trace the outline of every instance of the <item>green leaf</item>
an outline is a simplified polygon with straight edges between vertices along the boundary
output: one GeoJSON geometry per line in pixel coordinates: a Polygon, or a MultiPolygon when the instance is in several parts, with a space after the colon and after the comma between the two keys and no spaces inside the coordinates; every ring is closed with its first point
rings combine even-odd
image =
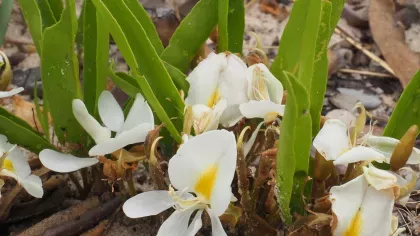
{"type": "Polygon", "coordinates": [[[9,20],[13,7],[13,0],[2,0],[4,1],[0,2],[0,45],[3,45],[4,43],[5,36],[8,26],[9,20]]]}
{"type": "MultiPolygon", "coordinates": [[[[47,140],[47,141],[51,143],[50,139],[49,128],[48,117],[48,113],[47,111],[41,112],[38,95],[37,93],[38,89],[37,81],[35,79],[34,92],[34,99],[36,114],[39,121],[42,127],[42,129],[45,135],[44,135],[47,140]],[[46,116],[45,114],[46,112],[46,116]]],[[[43,109],[46,110],[48,109],[47,106],[44,106],[43,109]]]]}
{"type": "MultiPolygon", "coordinates": [[[[155,91],[156,97],[161,105],[164,109],[169,117],[174,120],[175,127],[179,130],[182,130],[183,110],[184,104],[175,86],[162,61],[157,54],[141,25],[123,1],[105,0],[93,0],[96,7],[102,18],[107,25],[110,32],[116,42],[126,61],[130,67],[133,73],[141,73],[147,80],[147,85],[151,87],[152,91],[155,91]]],[[[143,85],[140,83],[141,88],[143,92],[143,85]]]]}
{"type": "Polygon", "coordinates": [[[245,25],[245,12],[244,1],[240,0],[229,0],[229,4],[228,27],[228,48],[230,52],[242,54],[243,46],[244,35],[245,25]]]}
{"type": "Polygon", "coordinates": [[[420,127],[420,69],[414,76],[404,90],[394,110],[388,123],[383,132],[383,136],[393,137],[399,139],[403,136],[410,126],[415,124],[420,127]]]}
{"type": "Polygon", "coordinates": [[[183,90],[186,96],[189,89],[189,84],[186,79],[187,76],[178,69],[170,64],[164,61],[163,60],[164,65],[171,77],[176,86],[179,90],[183,90]]]}
{"type": "Polygon", "coordinates": [[[303,35],[306,24],[306,19],[308,14],[309,6],[309,0],[295,0],[288,22],[285,28],[281,38],[278,50],[278,54],[271,66],[270,69],[274,76],[275,76],[281,80],[283,80],[283,71],[286,71],[296,75],[298,70],[298,65],[301,58],[301,53],[300,55],[303,39],[303,35]]]}
{"type": "Polygon", "coordinates": [[[74,51],[75,41],[74,43],[77,27],[77,21],[75,9],[75,3],[71,0],[66,0],[66,6],[59,22],[53,26],[45,29],[42,44],[43,52],[41,58],[41,70],[44,94],[48,99],[48,104],[51,115],[53,119],[55,132],[62,143],[66,140],[75,142],[79,141],[82,133],[81,127],[73,115],[72,110],[72,100],[81,97],[81,90],[78,76],[79,74],[78,69],[79,65],[74,51]]]}
{"type": "Polygon", "coordinates": [[[0,108],[0,134],[5,135],[10,143],[16,144],[29,150],[37,154],[44,149],[55,149],[55,147],[42,137],[23,120],[11,114],[3,108],[0,108]]]}
{"type": "MultiPolygon", "coordinates": [[[[57,22],[61,17],[61,13],[62,14],[64,8],[62,0],[48,0],[50,8],[57,22]]],[[[43,1],[45,0],[40,0],[43,1]]]]}
{"type": "Polygon", "coordinates": [[[119,88],[131,97],[135,97],[137,93],[141,93],[140,85],[139,84],[136,79],[130,76],[124,76],[120,74],[122,73],[115,73],[113,67],[114,69],[114,64],[111,64],[108,70],[108,74],[111,79],[116,85],[119,88]]]}
{"type": "Polygon", "coordinates": [[[154,48],[159,55],[163,52],[163,45],[156,30],[155,26],[145,9],[143,7],[138,0],[124,0],[126,4],[131,11],[140,23],[142,26],[146,33],[148,38],[154,47],[154,48]]]}
{"type": "Polygon", "coordinates": [[[169,44],[165,49],[161,55],[161,58],[165,61],[179,69],[183,72],[185,72],[196,53],[206,41],[218,22],[218,0],[200,0],[181,23],[170,40],[169,44]]]}
{"type": "Polygon", "coordinates": [[[332,7],[330,21],[330,35],[332,35],[337,24],[341,16],[344,5],[346,1],[344,0],[329,0],[331,3],[332,7]]]}
{"type": "Polygon", "coordinates": [[[228,50],[228,43],[229,39],[228,32],[228,22],[229,4],[229,0],[218,0],[218,48],[218,52],[224,52],[228,50]]]}
{"type": "Polygon", "coordinates": [[[20,7],[24,16],[26,23],[27,24],[38,53],[41,57],[42,31],[42,22],[41,15],[40,11],[36,2],[36,0],[18,0],[19,4],[20,7]]]}
{"type": "Polygon", "coordinates": [[[102,91],[106,89],[106,81],[109,53],[109,34],[105,25],[100,22],[99,14],[97,14],[96,9],[91,0],[85,0],[83,26],[83,34],[84,64],[83,69],[84,97],[84,102],[90,114],[92,114],[98,118],[98,111],[97,109],[98,99],[102,91]]]}
{"type": "Polygon", "coordinates": [[[134,100],[136,100],[132,97],[130,97],[125,103],[123,107],[124,118],[125,117],[126,119],[128,115],[130,110],[131,110],[132,105],[134,104],[134,100]]]}
{"type": "Polygon", "coordinates": [[[37,0],[39,9],[41,13],[42,21],[42,27],[44,31],[46,28],[51,26],[57,23],[57,21],[52,11],[50,6],[49,1],[45,0],[37,0]]]}
{"type": "Polygon", "coordinates": [[[320,120],[327,83],[328,77],[328,61],[327,54],[328,44],[330,40],[330,25],[331,7],[331,3],[327,1],[323,1],[322,4],[321,22],[319,28],[319,30],[316,42],[315,57],[314,61],[313,74],[311,80],[311,94],[310,92],[311,109],[310,109],[312,121],[312,135],[315,136],[319,132],[320,126],[320,120]]]}

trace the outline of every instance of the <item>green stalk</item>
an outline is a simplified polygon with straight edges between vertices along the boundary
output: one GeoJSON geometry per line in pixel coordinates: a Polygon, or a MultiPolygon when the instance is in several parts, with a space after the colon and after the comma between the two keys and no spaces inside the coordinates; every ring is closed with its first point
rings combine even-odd
{"type": "Polygon", "coordinates": [[[2,45],[4,44],[5,36],[7,29],[10,16],[12,11],[13,5],[13,0],[3,0],[1,4],[0,5],[0,45],[2,45]]]}

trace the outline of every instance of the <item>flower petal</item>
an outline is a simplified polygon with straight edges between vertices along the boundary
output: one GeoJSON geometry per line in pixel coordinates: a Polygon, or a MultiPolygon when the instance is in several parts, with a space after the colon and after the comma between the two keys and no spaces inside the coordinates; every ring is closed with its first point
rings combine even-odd
{"type": "Polygon", "coordinates": [[[246,78],[246,66],[244,62],[240,58],[234,54],[230,54],[226,57],[227,59],[227,65],[223,70],[220,75],[219,87],[220,89],[221,97],[227,100],[227,106],[242,104],[248,101],[247,88],[248,84],[246,78]]]}
{"type": "Polygon", "coordinates": [[[365,167],[363,167],[363,169],[364,175],[370,185],[374,187],[376,190],[380,190],[393,188],[397,186],[397,177],[390,173],[386,171],[378,169],[371,164],[369,164],[369,168],[365,167]]]}
{"type": "Polygon", "coordinates": [[[347,151],[350,145],[350,141],[347,132],[347,128],[344,123],[337,119],[328,119],[313,141],[313,145],[320,154],[327,160],[335,160],[342,154],[347,151]]]}
{"type": "Polygon", "coordinates": [[[10,97],[19,93],[23,91],[25,89],[22,87],[17,87],[19,88],[15,88],[9,91],[0,91],[0,98],[3,98],[10,97]]]}
{"type": "Polygon", "coordinates": [[[129,199],[124,203],[123,208],[124,213],[130,218],[136,218],[154,215],[156,215],[168,209],[173,206],[174,202],[172,198],[168,193],[168,191],[160,190],[152,191],[141,193],[129,199]]]}
{"type": "Polygon", "coordinates": [[[12,162],[13,166],[13,170],[18,177],[18,178],[23,179],[27,177],[31,174],[31,169],[28,162],[28,158],[18,147],[14,147],[7,155],[7,156],[6,160],[10,160],[12,162]]]}
{"type": "Polygon", "coordinates": [[[194,209],[186,209],[188,210],[181,211],[177,211],[173,212],[169,218],[165,220],[165,221],[161,226],[158,232],[157,236],[167,236],[171,235],[176,236],[190,236],[187,234],[188,230],[188,224],[194,209]]]}
{"type": "Polygon", "coordinates": [[[123,132],[131,129],[139,125],[144,123],[151,124],[152,128],[154,128],[154,116],[152,111],[150,107],[143,97],[140,93],[138,93],[127,117],[120,132],[123,132]]]}
{"type": "Polygon", "coordinates": [[[190,87],[188,92],[188,96],[185,100],[186,105],[204,104],[208,104],[215,92],[217,92],[220,75],[221,72],[226,65],[227,61],[225,55],[221,54],[217,54],[211,53],[208,57],[199,63],[195,69],[191,72],[187,78],[188,83],[189,81],[190,87]]]}
{"type": "Polygon", "coordinates": [[[249,119],[254,118],[264,118],[266,122],[274,121],[275,119],[278,115],[283,116],[284,114],[285,105],[278,104],[271,101],[266,100],[258,101],[253,100],[246,103],[240,105],[240,110],[242,114],[242,115],[249,119]]]}
{"type": "Polygon", "coordinates": [[[223,227],[219,218],[218,219],[218,215],[213,212],[212,209],[208,208],[206,208],[206,210],[208,213],[210,217],[212,229],[212,235],[223,236],[227,236],[227,235],[223,227]]]}
{"type": "Polygon", "coordinates": [[[111,136],[111,132],[109,129],[102,126],[99,123],[94,117],[89,114],[85,105],[82,101],[78,99],[74,99],[72,103],[73,113],[78,122],[95,141],[97,143],[99,143],[110,138],[111,136]]]}
{"type": "Polygon", "coordinates": [[[197,234],[197,232],[201,229],[202,225],[202,216],[203,210],[198,210],[190,224],[188,228],[188,232],[187,235],[193,236],[197,234]]]}
{"type": "MultiPolygon", "coordinates": [[[[397,139],[389,137],[381,136],[367,135],[365,139],[366,144],[373,148],[379,152],[381,152],[386,158],[386,163],[390,163],[390,159],[396,147],[399,143],[400,141],[397,139]]],[[[420,164],[420,153],[416,151],[416,148],[413,148],[413,150],[407,162],[407,164],[420,164]]]]}
{"type": "Polygon", "coordinates": [[[111,130],[116,132],[120,131],[123,125],[124,121],[124,115],[122,110],[118,103],[115,99],[113,95],[109,91],[105,90],[101,94],[99,98],[98,105],[98,109],[100,117],[105,126],[111,130]]]}
{"type": "Polygon", "coordinates": [[[29,175],[27,178],[23,179],[20,180],[20,183],[27,192],[34,197],[38,198],[42,198],[44,192],[42,186],[42,181],[40,177],[35,175],[29,175]]]}
{"type": "MultiPolygon", "coordinates": [[[[213,191],[221,189],[227,190],[226,185],[230,187],[235,171],[237,154],[235,137],[233,133],[225,130],[215,130],[203,133],[190,139],[178,149],[177,154],[170,159],[168,169],[169,177],[173,186],[177,189],[195,193],[202,196],[211,202],[213,198],[224,200],[224,195],[228,193],[214,192],[222,196],[213,196],[213,191]]],[[[224,202],[218,202],[222,206],[227,204],[224,202]]],[[[230,202],[230,194],[227,201],[230,202]]]]}
{"type": "Polygon", "coordinates": [[[99,162],[97,158],[81,158],[68,154],[61,153],[50,149],[45,149],[40,152],[39,157],[40,161],[45,167],[56,172],[65,173],[75,171],[87,167],[94,165],[99,162]]]}
{"type": "Polygon", "coordinates": [[[226,128],[232,127],[233,126],[240,121],[243,117],[243,116],[239,109],[239,105],[229,105],[224,111],[221,117],[220,118],[220,124],[226,128]]]}
{"type": "Polygon", "coordinates": [[[114,138],[111,138],[100,143],[96,145],[89,150],[89,156],[103,155],[111,153],[119,149],[131,144],[144,142],[147,135],[149,131],[153,129],[151,124],[143,123],[145,124],[141,124],[134,128],[119,134],[114,138]]]}
{"type": "MultiPolygon", "coordinates": [[[[270,100],[274,102],[274,103],[281,104],[283,97],[284,90],[282,85],[280,81],[276,78],[274,76],[264,64],[260,63],[259,64],[255,64],[249,67],[248,67],[247,71],[248,89],[248,94],[251,99],[252,91],[252,80],[254,75],[254,71],[258,68],[261,73],[262,73],[270,100]]],[[[254,100],[258,100],[256,99],[254,98],[254,100]]]]}
{"type": "Polygon", "coordinates": [[[265,122],[260,122],[254,131],[249,139],[243,146],[244,157],[246,157],[254,144],[258,134],[261,128],[261,127],[264,123],[265,122]]]}
{"type": "Polygon", "coordinates": [[[8,138],[4,135],[0,134],[0,153],[2,154],[10,150],[14,145],[8,142],[8,138]]]}
{"type": "Polygon", "coordinates": [[[381,153],[371,148],[363,146],[357,146],[353,148],[352,148],[348,151],[345,152],[341,155],[334,161],[334,165],[345,164],[353,163],[361,161],[366,161],[370,162],[372,161],[383,162],[386,160],[385,156],[381,153]]]}
{"type": "Polygon", "coordinates": [[[213,109],[210,108],[205,105],[201,104],[197,104],[192,106],[193,120],[193,124],[194,130],[196,134],[197,135],[204,132],[217,129],[219,124],[219,119],[226,107],[226,100],[222,99],[216,105],[213,109]]]}

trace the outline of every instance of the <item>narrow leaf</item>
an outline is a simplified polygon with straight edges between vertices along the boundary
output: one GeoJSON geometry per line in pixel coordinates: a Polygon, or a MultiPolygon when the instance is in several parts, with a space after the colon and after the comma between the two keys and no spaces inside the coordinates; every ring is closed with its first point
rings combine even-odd
{"type": "Polygon", "coordinates": [[[330,21],[330,35],[332,35],[337,24],[341,16],[344,5],[346,1],[344,0],[329,0],[331,3],[332,7],[330,21]]]}
{"type": "Polygon", "coordinates": [[[36,0],[18,0],[21,9],[30,32],[38,53],[41,57],[41,53],[42,33],[42,22],[41,15],[40,11],[36,2],[36,0]]]}
{"type": "Polygon", "coordinates": [[[108,74],[111,79],[116,85],[119,88],[131,97],[135,97],[137,93],[141,93],[141,92],[140,86],[137,80],[132,77],[128,76],[122,76],[121,74],[117,75],[114,71],[114,66],[115,65],[111,64],[108,70],[110,74],[108,74]]]}
{"type": "Polygon", "coordinates": [[[245,12],[244,1],[240,0],[229,0],[228,31],[228,48],[230,52],[242,54],[243,46],[244,35],[245,25],[245,12]]]}
{"type": "Polygon", "coordinates": [[[101,93],[106,87],[106,79],[109,54],[108,56],[109,48],[109,34],[105,25],[99,21],[99,14],[97,14],[96,9],[91,0],[85,0],[84,4],[83,37],[84,62],[83,71],[84,95],[84,102],[90,114],[94,114],[94,116],[98,116],[97,106],[99,97],[101,93]]]}
{"type": "Polygon", "coordinates": [[[171,77],[177,88],[184,91],[184,92],[186,96],[189,88],[189,84],[186,79],[187,76],[178,69],[170,64],[164,61],[163,60],[164,65],[171,77]]]}
{"type": "Polygon", "coordinates": [[[64,8],[62,0],[48,0],[49,4],[49,5],[54,16],[57,22],[60,18],[64,8]]]}
{"type": "MultiPolygon", "coordinates": [[[[49,126],[48,119],[48,112],[46,116],[44,114],[41,110],[39,102],[38,93],[37,95],[38,87],[37,82],[35,79],[34,92],[34,99],[36,114],[39,121],[41,125],[44,135],[47,140],[47,141],[51,143],[50,140],[49,126]]],[[[43,109],[47,110],[47,106],[44,105],[43,109]]]]}
{"type": "Polygon", "coordinates": [[[4,43],[5,36],[8,26],[9,20],[13,7],[13,0],[2,0],[4,1],[0,2],[0,45],[3,45],[4,43]]]}
{"type": "Polygon", "coordinates": [[[41,13],[42,23],[42,27],[44,31],[45,29],[45,28],[49,27],[57,23],[57,21],[53,13],[49,4],[49,1],[45,0],[37,0],[39,9],[41,13]]]}
{"type": "Polygon", "coordinates": [[[67,0],[65,9],[59,22],[53,26],[45,29],[42,45],[43,51],[41,58],[41,67],[43,87],[44,93],[48,99],[48,104],[54,124],[55,131],[60,141],[63,142],[66,140],[75,142],[80,140],[81,132],[80,126],[74,117],[72,111],[72,100],[81,97],[81,90],[78,75],[78,61],[74,51],[75,41],[74,43],[77,27],[77,22],[74,1],[67,0]]]}
{"type": "Polygon", "coordinates": [[[228,35],[228,22],[229,4],[229,0],[218,0],[218,47],[218,52],[224,52],[228,50],[228,40],[229,36],[228,35]]]}
{"type": "Polygon", "coordinates": [[[420,69],[414,76],[404,90],[394,110],[388,123],[383,132],[383,136],[393,137],[394,138],[400,139],[411,126],[414,125],[420,126],[420,69]]]}
{"type": "Polygon", "coordinates": [[[198,51],[208,38],[218,21],[218,0],[200,0],[181,23],[173,35],[168,45],[161,55],[162,59],[172,65],[184,72],[186,71],[190,63],[198,51]]]}

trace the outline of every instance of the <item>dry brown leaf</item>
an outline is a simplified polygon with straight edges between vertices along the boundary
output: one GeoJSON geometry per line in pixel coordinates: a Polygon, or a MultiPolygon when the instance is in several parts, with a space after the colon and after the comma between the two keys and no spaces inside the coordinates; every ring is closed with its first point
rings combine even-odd
{"type": "Polygon", "coordinates": [[[373,37],[380,49],[386,61],[395,72],[404,87],[408,84],[412,77],[420,67],[420,55],[413,52],[409,49],[405,42],[404,35],[404,29],[395,22],[394,15],[394,4],[393,0],[371,0],[369,10],[369,21],[373,37]]]}

